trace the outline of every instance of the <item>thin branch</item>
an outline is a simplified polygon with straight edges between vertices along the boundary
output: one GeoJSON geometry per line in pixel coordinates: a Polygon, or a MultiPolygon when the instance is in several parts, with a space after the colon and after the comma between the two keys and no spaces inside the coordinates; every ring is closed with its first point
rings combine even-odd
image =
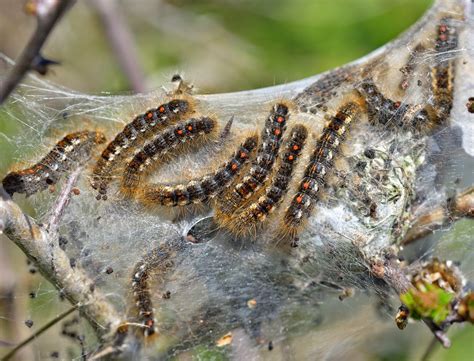
{"type": "Polygon", "coordinates": [[[420,360],[421,361],[429,361],[433,353],[436,349],[438,346],[438,340],[435,338],[433,338],[428,346],[420,360]]]}
{"type": "Polygon", "coordinates": [[[38,0],[35,5],[35,12],[37,16],[37,25],[36,29],[25,48],[17,60],[14,66],[4,81],[0,85],[0,105],[4,102],[30,69],[34,61],[39,55],[41,49],[50,33],[58,21],[68,8],[74,4],[75,0],[53,0],[55,1],[38,0]]]}
{"type": "Polygon", "coordinates": [[[51,234],[56,234],[57,230],[61,217],[66,207],[69,202],[71,196],[71,192],[83,168],[79,167],[74,171],[72,172],[64,186],[59,196],[55,205],[53,206],[50,219],[45,229],[51,234]]]}
{"type": "Polygon", "coordinates": [[[78,308],[74,306],[51,320],[38,330],[29,337],[20,343],[2,358],[2,361],[6,361],[12,358],[16,353],[16,352],[35,339],[51,327],[66,317],[78,308]]]}
{"type": "MultiPolygon", "coordinates": [[[[414,290],[414,287],[406,275],[404,271],[397,262],[396,257],[390,257],[383,263],[383,271],[378,273],[376,276],[384,280],[387,285],[396,291],[399,296],[406,293],[412,289],[414,290]]],[[[453,323],[462,321],[454,315],[452,317],[447,319],[442,325],[436,325],[431,319],[423,318],[422,320],[428,328],[433,334],[436,340],[445,348],[449,348],[452,344],[446,334],[447,328],[453,323]]],[[[380,264],[378,268],[382,267],[380,264]]]]}
{"type": "Polygon", "coordinates": [[[35,220],[24,214],[20,208],[15,204],[1,186],[0,189],[0,224],[4,225],[4,234],[11,240],[34,262],[41,274],[63,293],[68,300],[79,309],[82,315],[94,328],[99,338],[105,338],[115,331],[121,320],[120,316],[103,294],[95,289],[94,282],[78,267],[71,268],[70,260],[58,244],[56,235],[51,235],[43,228],[37,225],[35,220]]]}
{"type": "Polygon", "coordinates": [[[402,244],[406,245],[424,237],[430,234],[435,230],[447,226],[464,217],[474,218],[474,187],[470,187],[470,188],[458,195],[453,200],[446,202],[449,204],[438,206],[416,218],[412,223],[411,227],[403,239],[402,244]]]}
{"type": "Polygon", "coordinates": [[[88,3],[95,8],[98,14],[112,48],[117,60],[131,87],[134,91],[142,93],[146,91],[144,75],[139,65],[135,43],[132,35],[129,30],[126,22],[118,8],[115,0],[92,0],[88,3]]]}

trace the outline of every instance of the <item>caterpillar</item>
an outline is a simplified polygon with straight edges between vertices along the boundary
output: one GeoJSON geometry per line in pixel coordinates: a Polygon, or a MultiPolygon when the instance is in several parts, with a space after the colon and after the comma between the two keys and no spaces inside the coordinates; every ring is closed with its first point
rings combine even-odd
{"type": "Polygon", "coordinates": [[[153,204],[157,204],[165,206],[182,206],[191,204],[204,202],[214,197],[227,187],[231,182],[239,173],[243,167],[249,160],[251,155],[257,146],[258,140],[258,136],[251,136],[246,139],[228,161],[216,170],[213,174],[209,174],[199,179],[192,180],[186,184],[181,184],[169,186],[161,185],[151,185],[145,186],[138,196],[144,203],[153,204]]]}
{"type": "Polygon", "coordinates": [[[102,132],[88,131],[81,131],[68,134],[57,143],[49,153],[36,164],[28,168],[19,171],[11,172],[2,180],[3,187],[7,193],[11,196],[15,193],[24,193],[28,196],[45,189],[49,186],[57,183],[61,177],[76,164],[80,164],[88,160],[94,147],[105,142],[105,137],[102,132]]]}
{"type": "Polygon", "coordinates": [[[402,128],[413,128],[419,131],[430,129],[436,121],[437,114],[431,105],[421,105],[403,104],[399,101],[394,101],[384,96],[375,84],[372,79],[366,79],[356,88],[360,95],[365,99],[367,112],[369,120],[372,124],[379,124],[387,126],[391,125],[402,128]]]}
{"type": "Polygon", "coordinates": [[[368,116],[369,120],[372,124],[379,123],[383,125],[392,124],[401,125],[401,121],[407,109],[407,105],[400,102],[391,100],[383,95],[375,84],[372,79],[365,79],[357,88],[357,89],[361,95],[365,98],[368,116]]]}
{"type": "Polygon", "coordinates": [[[164,277],[174,265],[172,261],[175,257],[177,253],[184,245],[172,245],[167,243],[162,245],[145,255],[134,267],[131,285],[132,292],[137,312],[135,316],[143,327],[143,336],[147,338],[153,335],[157,334],[157,321],[155,317],[152,300],[152,293],[150,290],[150,282],[153,275],[164,277]]]}
{"type": "Polygon", "coordinates": [[[272,181],[262,196],[243,211],[232,221],[233,225],[232,227],[236,232],[241,233],[247,232],[251,229],[250,225],[264,221],[268,215],[278,207],[285,195],[287,191],[294,172],[294,170],[308,135],[308,131],[305,126],[298,124],[293,127],[290,132],[290,136],[282,153],[280,160],[278,169],[272,177],[272,181]]]}
{"type": "Polygon", "coordinates": [[[289,118],[289,107],[279,102],[273,107],[269,116],[266,120],[264,128],[261,136],[262,140],[257,152],[256,158],[252,163],[250,168],[241,181],[224,194],[217,204],[216,213],[219,217],[226,219],[250,197],[265,182],[278,154],[283,134],[286,128],[286,124],[289,118]]]}
{"type": "Polygon", "coordinates": [[[341,106],[323,130],[321,135],[318,139],[309,163],[305,170],[297,192],[292,198],[291,202],[284,215],[284,222],[286,226],[286,230],[291,238],[296,235],[297,230],[310,215],[319,197],[319,190],[324,186],[327,173],[332,167],[334,154],[339,147],[351,123],[359,114],[361,110],[360,104],[352,101],[341,106]]]}
{"type": "Polygon", "coordinates": [[[406,63],[400,70],[402,73],[402,78],[399,84],[399,89],[403,91],[409,88],[412,78],[412,74],[415,68],[417,62],[422,54],[426,51],[425,47],[421,44],[417,44],[417,46],[412,50],[406,63]]]}
{"type": "Polygon", "coordinates": [[[192,110],[189,101],[182,99],[174,99],[167,103],[162,104],[156,108],[147,110],[146,112],[135,117],[133,121],[126,125],[122,131],[116,135],[103,151],[93,170],[91,184],[94,189],[98,190],[99,194],[98,199],[106,198],[108,185],[112,179],[113,170],[124,160],[127,154],[129,154],[146,140],[165,127],[177,121],[192,110]]]}
{"type": "Polygon", "coordinates": [[[435,51],[442,56],[446,56],[446,59],[439,59],[436,66],[433,67],[431,73],[431,78],[432,82],[431,86],[434,98],[433,102],[438,116],[438,123],[444,122],[449,116],[453,103],[454,61],[450,53],[457,48],[458,41],[456,28],[449,23],[454,19],[446,18],[442,18],[437,27],[437,37],[435,41],[435,51]]]}
{"type": "Polygon", "coordinates": [[[167,128],[161,133],[158,134],[140,150],[126,166],[123,177],[121,190],[127,195],[135,194],[145,171],[150,168],[152,161],[157,161],[160,156],[163,157],[171,149],[196,137],[201,137],[212,132],[216,128],[217,124],[213,118],[206,117],[200,118],[193,118],[189,120],[167,128]]]}

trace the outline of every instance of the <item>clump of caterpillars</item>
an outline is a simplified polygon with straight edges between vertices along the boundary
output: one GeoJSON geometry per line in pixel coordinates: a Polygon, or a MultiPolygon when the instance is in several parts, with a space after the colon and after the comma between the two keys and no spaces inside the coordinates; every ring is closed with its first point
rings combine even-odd
{"type": "MultiPolygon", "coordinates": [[[[343,96],[345,100],[334,110],[327,111],[327,122],[321,132],[312,139],[312,129],[304,122],[299,120],[299,113],[307,110],[300,107],[298,97],[294,101],[282,100],[268,106],[268,114],[259,133],[242,134],[239,143],[229,158],[221,163],[213,165],[213,170],[199,177],[179,183],[154,183],[150,181],[151,175],[174,159],[219,137],[220,123],[216,117],[199,113],[196,109],[196,101],[190,93],[191,87],[175,76],[172,80],[179,80],[178,90],[169,95],[169,99],[137,116],[129,123],[109,142],[95,161],[91,176],[91,186],[97,193],[97,200],[107,200],[111,183],[118,183],[120,192],[128,199],[134,199],[149,207],[185,207],[197,204],[207,205],[213,209],[215,221],[220,227],[239,237],[256,236],[269,224],[277,227],[275,239],[284,240],[287,245],[296,246],[298,235],[316,209],[329,175],[335,166],[335,161],[352,127],[365,117],[371,126],[414,131],[424,135],[447,123],[453,103],[454,59],[448,58],[437,61],[431,68],[430,79],[431,99],[425,104],[407,104],[385,96],[368,72],[361,72],[359,77],[351,70],[340,70],[334,78],[323,78],[305,92],[327,103],[333,93],[328,90],[347,80],[357,80],[357,85],[343,96]]],[[[3,186],[9,194],[20,193],[31,195],[55,183],[74,166],[90,159],[92,151],[106,141],[102,133],[84,131],[68,134],[38,163],[26,169],[9,173],[3,180],[3,186]]],[[[143,336],[147,337],[157,334],[157,325],[154,315],[149,287],[149,277],[169,256],[165,250],[157,248],[136,265],[132,280],[132,287],[139,321],[143,326],[143,336]]],[[[454,19],[443,17],[437,26],[431,46],[436,55],[440,56],[457,48],[457,31],[454,19]]],[[[409,74],[418,65],[413,57],[427,51],[427,44],[419,44],[402,69],[403,76],[398,90],[407,90],[410,80],[409,74]]],[[[221,135],[232,131],[228,122],[221,135]]]]}

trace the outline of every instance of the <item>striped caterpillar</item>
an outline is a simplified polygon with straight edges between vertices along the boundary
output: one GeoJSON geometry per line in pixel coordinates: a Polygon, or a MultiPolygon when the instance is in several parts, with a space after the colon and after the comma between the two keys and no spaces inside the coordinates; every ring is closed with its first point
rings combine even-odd
{"type": "Polygon", "coordinates": [[[28,196],[45,189],[49,186],[57,183],[59,179],[76,165],[86,162],[90,156],[93,149],[98,145],[104,143],[106,139],[102,133],[98,132],[84,131],[67,134],[63,139],[59,141],[47,155],[34,165],[28,168],[22,170],[9,173],[2,181],[4,189],[11,196],[15,193],[24,193],[28,196]]]}
{"type": "Polygon", "coordinates": [[[144,337],[149,337],[157,334],[158,330],[152,300],[152,293],[150,289],[150,282],[154,274],[159,274],[161,278],[166,275],[174,265],[171,259],[175,258],[175,253],[182,249],[183,245],[178,245],[164,244],[153,250],[147,254],[135,265],[133,273],[131,287],[136,310],[136,318],[143,327],[142,333],[144,337]]]}
{"type": "Polygon", "coordinates": [[[236,209],[242,206],[249,197],[261,187],[266,180],[272,168],[278,154],[289,116],[289,107],[283,104],[276,104],[273,108],[269,116],[266,120],[264,128],[261,135],[262,140],[257,152],[255,160],[253,161],[249,170],[239,183],[232,187],[223,195],[218,204],[216,210],[217,219],[224,219],[220,222],[226,222],[227,219],[232,216],[236,209]]]}
{"type": "Polygon", "coordinates": [[[151,109],[135,117],[133,121],[126,125],[124,129],[111,141],[103,151],[96,163],[93,171],[91,185],[95,189],[99,192],[98,199],[102,198],[106,198],[107,189],[112,177],[113,172],[124,160],[126,156],[152,136],[158,131],[182,118],[183,116],[191,111],[191,106],[189,101],[181,99],[175,99],[167,103],[162,104],[155,109],[151,109]]]}
{"type": "Polygon", "coordinates": [[[286,226],[286,231],[293,239],[296,235],[297,230],[311,214],[319,197],[319,191],[325,184],[326,175],[333,164],[333,158],[341,144],[345,135],[347,132],[351,123],[358,117],[361,111],[361,106],[355,102],[348,102],[342,106],[332,118],[324,129],[321,135],[317,141],[309,163],[306,168],[297,192],[292,198],[290,205],[286,211],[284,217],[284,222],[286,226]]]}
{"type": "Polygon", "coordinates": [[[126,194],[132,194],[136,192],[145,172],[150,170],[152,164],[163,160],[164,156],[172,150],[190,141],[194,138],[198,138],[210,134],[216,127],[216,121],[207,117],[197,118],[193,118],[185,122],[179,123],[175,126],[168,127],[163,132],[158,134],[140,150],[126,166],[122,181],[122,191],[126,194]]]}
{"type": "Polygon", "coordinates": [[[265,221],[266,217],[271,213],[279,206],[288,190],[298,159],[305,144],[306,139],[308,135],[308,131],[306,127],[298,124],[293,127],[290,132],[290,136],[283,151],[283,155],[280,160],[276,174],[272,176],[272,181],[266,189],[264,194],[234,218],[232,228],[234,232],[243,233],[248,233],[251,228],[251,225],[265,221]]]}
{"type": "Polygon", "coordinates": [[[220,167],[213,173],[191,181],[186,184],[170,185],[159,185],[157,184],[145,186],[138,197],[145,203],[157,204],[165,206],[182,206],[191,204],[204,202],[214,197],[225,189],[238,174],[240,170],[249,160],[250,156],[254,151],[257,145],[257,137],[253,136],[246,139],[228,161],[220,167]]]}

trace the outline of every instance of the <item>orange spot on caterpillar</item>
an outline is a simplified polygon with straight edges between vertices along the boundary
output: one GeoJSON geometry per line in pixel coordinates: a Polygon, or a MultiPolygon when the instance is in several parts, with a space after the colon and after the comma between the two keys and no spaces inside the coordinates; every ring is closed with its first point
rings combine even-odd
{"type": "Polygon", "coordinates": [[[301,196],[297,196],[295,200],[296,200],[297,203],[302,203],[303,199],[303,197],[301,196]]]}

